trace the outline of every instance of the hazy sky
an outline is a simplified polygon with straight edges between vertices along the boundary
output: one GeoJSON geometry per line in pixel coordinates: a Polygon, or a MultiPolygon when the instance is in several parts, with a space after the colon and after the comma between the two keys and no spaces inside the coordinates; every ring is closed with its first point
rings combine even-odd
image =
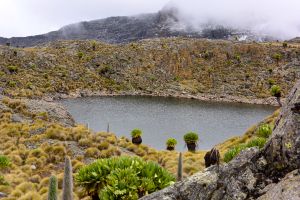
{"type": "Polygon", "coordinates": [[[97,19],[113,16],[132,15],[142,13],[155,12],[161,9],[169,0],[0,0],[0,37],[24,36],[45,33],[51,31],[56,30],[65,25],[81,21],[97,19]]]}
{"type": "Polygon", "coordinates": [[[300,35],[300,0],[172,0],[175,2],[176,6],[180,8],[182,19],[183,20],[196,26],[207,23],[207,22],[214,23],[241,29],[246,29],[258,33],[273,36],[279,39],[289,39],[300,35]]]}
{"type": "Polygon", "coordinates": [[[15,36],[24,36],[45,33],[51,31],[56,30],[65,25],[86,20],[98,19],[113,16],[135,15],[141,13],[157,12],[167,4],[175,5],[179,10],[181,20],[185,22],[201,29],[201,25],[209,22],[241,29],[247,29],[257,33],[270,35],[282,39],[289,39],[300,35],[300,0],[0,0],[0,36],[10,37],[15,36]]]}

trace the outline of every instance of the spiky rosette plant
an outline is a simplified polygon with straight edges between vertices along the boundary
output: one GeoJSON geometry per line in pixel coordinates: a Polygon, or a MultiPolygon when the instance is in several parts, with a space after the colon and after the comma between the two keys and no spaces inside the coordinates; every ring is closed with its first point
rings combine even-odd
{"type": "Polygon", "coordinates": [[[142,143],[142,139],[141,137],[143,133],[142,132],[140,129],[135,129],[131,131],[132,142],[133,144],[137,144],[138,145],[142,143]]]}
{"type": "Polygon", "coordinates": [[[178,161],[177,176],[177,181],[181,181],[183,177],[183,165],[182,154],[180,151],[178,161]]]}
{"type": "Polygon", "coordinates": [[[174,138],[169,138],[166,142],[167,150],[171,150],[170,151],[174,150],[176,145],[177,145],[177,140],[174,138]]]}
{"type": "Polygon", "coordinates": [[[197,143],[199,139],[199,137],[197,133],[193,132],[190,132],[184,135],[184,140],[186,144],[189,151],[194,152],[196,149],[197,143]]]}
{"type": "Polygon", "coordinates": [[[73,185],[72,170],[72,166],[70,158],[67,156],[65,159],[64,175],[63,182],[63,200],[73,200],[73,185]]]}
{"type": "Polygon", "coordinates": [[[272,96],[276,97],[276,99],[280,107],[282,106],[281,99],[280,99],[282,95],[281,88],[281,87],[277,85],[273,85],[271,88],[271,92],[270,90],[272,96]]]}
{"type": "Polygon", "coordinates": [[[49,182],[48,196],[48,200],[57,200],[57,189],[58,187],[57,180],[56,176],[51,176],[49,182]]]}

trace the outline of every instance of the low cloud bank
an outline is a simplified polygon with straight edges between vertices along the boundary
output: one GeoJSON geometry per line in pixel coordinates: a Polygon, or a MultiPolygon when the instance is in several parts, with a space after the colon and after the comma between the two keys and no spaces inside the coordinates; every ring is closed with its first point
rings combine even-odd
{"type": "Polygon", "coordinates": [[[222,26],[242,30],[248,30],[256,34],[270,36],[282,40],[289,39],[300,36],[300,0],[218,0],[171,0],[166,6],[165,8],[176,8],[178,11],[178,17],[181,22],[201,31],[205,27],[208,25],[213,26],[222,26]]]}

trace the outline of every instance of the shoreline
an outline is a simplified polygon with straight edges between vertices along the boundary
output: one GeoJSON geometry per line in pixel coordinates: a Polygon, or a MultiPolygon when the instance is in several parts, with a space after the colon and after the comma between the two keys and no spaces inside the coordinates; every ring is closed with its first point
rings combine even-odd
{"type": "MultiPolygon", "coordinates": [[[[168,92],[163,93],[157,92],[149,93],[134,91],[136,92],[122,92],[118,93],[114,92],[96,91],[90,91],[85,90],[73,92],[69,94],[57,93],[53,95],[49,96],[42,97],[43,100],[48,101],[53,101],[65,99],[72,99],[88,97],[102,97],[125,96],[130,96],[153,97],[167,97],[183,99],[192,99],[200,101],[210,102],[227,103],[239,103],[243,104],[262,105],[266,105],[270,106],[279,107],[277,102],[274,97],[270,97],[263,99],[259,99],[255,98],[251,99],[244,97],[240,96],[226,95],[220,95],[202,94],[192,95],[184,92],[178,93],[166,93],[168,92]]],[[[285,102],[285,98],[282,98],[280,101],[285,102]]]]}

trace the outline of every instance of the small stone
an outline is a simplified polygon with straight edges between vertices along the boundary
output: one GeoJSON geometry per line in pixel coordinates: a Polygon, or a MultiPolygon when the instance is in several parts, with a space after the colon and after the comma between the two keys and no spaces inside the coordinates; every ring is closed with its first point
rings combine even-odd
{"type": "Polygon", "coordinates": [[[0,198],[7,197],[7,194],[2,192],[0,192],[0,198]]]}

